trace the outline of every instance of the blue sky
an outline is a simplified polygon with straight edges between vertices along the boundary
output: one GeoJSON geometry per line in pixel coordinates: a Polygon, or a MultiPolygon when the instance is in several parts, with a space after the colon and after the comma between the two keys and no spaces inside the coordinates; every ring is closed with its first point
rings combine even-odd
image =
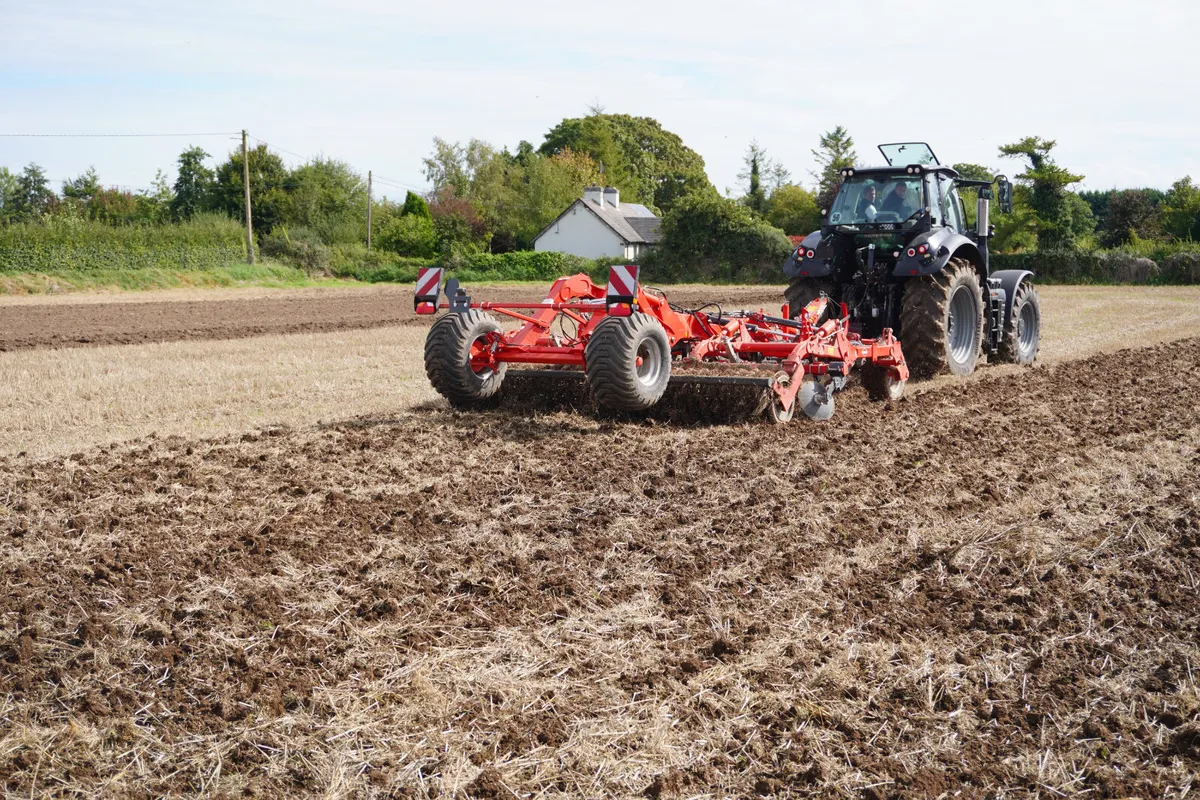
{"type": "MultiPolygon", "coordinates": [[[[813,148],[821,131],[846,125],[866,160],[874,160],[876,141],[929,140],[943,160],[977,162],[1014,174],[1016,165],[995,156],[998,145],[1032,134],[1058,139],[1058,162],[1087,176],[1086,188],[1160,186],[1189,174],[1200,181],[1199,2],[1188,0],[1115,1],[1011,0],[904,3],[849,0],[820,2],[662,3],[613,0],[589,3],[379,2],[375,0],[259,2],[65,2],[37,4],[0,0],[0,133],[203,133],[241,130],[283,149],[288,164],[321,153],[421,190],[421,162],[434,136],[514,147],[521,138],[537,144],[552,125],[597,103],[609,111],[655,117],[703,156],[714,185],[736,189],[741,157],[752,138],[809,185],[813,148]]],[[[178,151],[193,143],[222,158],[237,142],[221,135],[158,139],[0,139],[0,164],[14,169],[34,160],[54,179],[70,178],[94,164],[104,184],[147,187],[160,167],[171,173],[178,151]]]]}

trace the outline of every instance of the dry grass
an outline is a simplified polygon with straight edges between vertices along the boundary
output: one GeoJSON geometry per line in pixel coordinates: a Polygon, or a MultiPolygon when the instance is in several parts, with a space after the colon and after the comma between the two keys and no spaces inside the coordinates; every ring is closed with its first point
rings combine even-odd
{"type": "MultiPolygon", "coordinates": [[[[267,424],[301,425],[361,415],[387,415],[436,398],[424,377],[421,356],[425,329],[413,326],[322,334],[302,334],[224,341],[207,341],[0,353],[0,453],[26,452],[39,457],[73,452],[95,445],[149,435],[215,436],[267,424]]],[[[1049,365],[1094,353],[1173,340],[1191,335],[1200,325],[1200,287],[1042,287],[1045,332],[1041,360],[1049,365]]],[[[136,298],[184,300],[364,292],[394,294],[407,303],[408,287],[387,286],[346,289],[165,291],[145,294],[136,298]]],[[[765,303],[772,296],[772,287],[683,287],[676,290],[690,296],[735,297],[745,303],[765,303]]],[[[130,301],[130,296],[91,296],[80,298],[39,298],[41,303],[130,301]]],[[[978,371],[979,378],[1011,374],[1020,368],[1004,367],[978,371]]],[[[955,379],[941,378],[921,387],[939,389],[955,379]]],[[[27,301],[23,298],[0,298],[0,304],[27,301]]]]}

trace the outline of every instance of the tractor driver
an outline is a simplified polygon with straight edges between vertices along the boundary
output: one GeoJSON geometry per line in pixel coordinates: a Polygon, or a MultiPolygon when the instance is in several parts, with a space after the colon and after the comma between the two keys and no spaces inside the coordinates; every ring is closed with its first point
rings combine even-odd
{"type": "Polygon", "coordinates": [[[896,213],[901,221],[907,219],[916,209],[908,203],[908,183],[902,180],[896,183],[893,190],[883,201],[879,211],[896,213]]]}
{"type": "Polygon", "coordinates": [[[876,187],[872,184],[868,184],[863,190],[856,209],[856,219],[861,220],[874,221],[877,213],[876,202],[876,187]]]}

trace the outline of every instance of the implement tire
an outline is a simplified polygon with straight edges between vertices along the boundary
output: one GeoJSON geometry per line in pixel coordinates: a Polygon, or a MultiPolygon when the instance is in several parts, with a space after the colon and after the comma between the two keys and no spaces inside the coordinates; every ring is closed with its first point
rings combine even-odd
{"type": "Polygon", "coordinates": [[[646,410],[658,402],[667,387],[670,375],[671,351],[665,331],[656,319],[644,313],[636,312],[627,317],[608,316],[596,326],[585,348],[586,373],[593,397],[598,405],[614,411],[633,412],[646,410]]]}
{"type": "Polygon", "coordinates": [[[434,323],[427,336],[424,353],[426,373],[434,389],[443,396],[456,408],[476,408],[485,406],[499,393],[508,365],[501,362],[496,370],[485,368],[477,372],[471,365],[472,349],[485,346],[490,335],[501,333],[501,328],[494,318],[475,308],[466,313],[448,313],[434,323]]]}
{"type": "Polygon", "coordinates": [[[912,278],[907,281],[902,299],[900,339],[907,364],[913,377],[928,378],[945,371],[962,377],[973,373],[981,357],[984,337],[985,311],[982,287],[978,273],[967,261],[955,257],[943,271],[934,275],[912,278]]]}
{"type": "Polygon", "coordinates": [[[1040,303],[1036,289],[1029,281],[1022,281],[1016,290],[1012,308],[1001,339],[997,357],[1000,362],[1024,365],[1032,364],[1036,358],[1040,345],[1040,303]]]}
{"type": "Polygon", "coordinates": [[[835,288],[832,280],[823,278],[808,278],[802,277],[792,279],[785,292],[785,299],[788,304],[788,311],[791,319],[798,319],[801,310],[823,293],[830,297],[830,304],[820,320],[810,321],[816,326],[837,315],[832,311],[835,288]]]}

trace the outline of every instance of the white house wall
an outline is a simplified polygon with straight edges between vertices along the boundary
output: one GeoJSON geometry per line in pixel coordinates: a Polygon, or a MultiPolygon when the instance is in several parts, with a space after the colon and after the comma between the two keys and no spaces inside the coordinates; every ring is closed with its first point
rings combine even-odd
{"type": "Polygon", "coordinates": [[[534,242],[535,251],[556,251],[588,258],[598,258],[604,256],[625,256],[626,250],[624,241],[596,216],[579,205],[575,205],[534,242]]]}

